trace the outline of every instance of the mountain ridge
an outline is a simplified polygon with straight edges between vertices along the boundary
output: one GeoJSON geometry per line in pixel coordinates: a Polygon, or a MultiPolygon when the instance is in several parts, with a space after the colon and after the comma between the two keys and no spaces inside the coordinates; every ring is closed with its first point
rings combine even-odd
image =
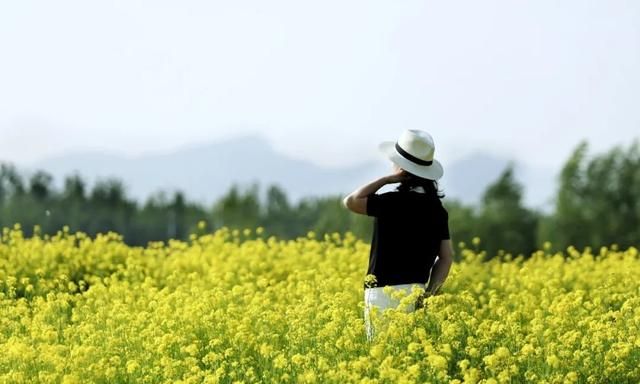
{"type": "MultiPolygon", "coordinates": [[[[246,185],[257,181],[263,193],[267,185],[276,184],[283,188],[292,202],[298,201],[302,198],[347,193],[376,177],[390,172],[390,164],[383,161],[366,161],[359,164],[339,168],[318,165],[310,161],[291,157],[276,151],[263,135],[250,134],[204,143],[191,144],[174,150],[134,156],[101,151],[81,151],[47,157],[28,166],[18,165],[29,173],[44,169],[54,177],[54,186],[61,188],[64,177],[77,172],[90,184],[101,178],[116,177],[123,181],[128,195],[139,200],[144,200],[161,190],[170,191],[182,190],[189,199],[209,205],[228,191],[232,184],[246,185]]],[[[513,162],[516,179],[524,185],[525,205],[546,210],[550,209],[550,199],[555,189],[555,173],[546,169],[530,167],[511,159],[477,151],[450,164],[447,168],[440,184],[448,198],[454,198],[468,204],[478,203],[484,189],[497,178],[509,162],[513,162]]]]}

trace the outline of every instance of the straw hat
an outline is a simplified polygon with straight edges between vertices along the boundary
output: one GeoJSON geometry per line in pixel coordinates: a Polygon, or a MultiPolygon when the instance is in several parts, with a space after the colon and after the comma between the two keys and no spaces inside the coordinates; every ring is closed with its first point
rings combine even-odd
{"type": "Polygon", "coordinates": [[[434,158],[435,145],[433,139],[429,133],[421,130],[405,130],[400,136],[397,141],[387,141],[380,143],[378,147],[381,152],[385,154],[387,158],[400,167],[410,173],[420,177],[433,180],[437,180],[442,177],[444,172],[441,163],[434,158]]]}

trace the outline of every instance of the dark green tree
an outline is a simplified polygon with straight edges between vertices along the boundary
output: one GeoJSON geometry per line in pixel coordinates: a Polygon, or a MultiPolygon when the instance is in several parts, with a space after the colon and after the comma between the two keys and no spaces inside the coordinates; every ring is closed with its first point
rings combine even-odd
{"type": "Polygon", "coordinates": [[[3,163],[0,167],[0,183],[3,195],[11,195],[15,196],[25,194],[26,190],[22,176],[20,175],[12,164],[7,164],[3,163]]]}
{"type": "Polygon", "coordinates": [[[487,259],[494,257],[502,250],[513,255],[522,254],[527,258],[536,248],[536,240],[537,214],[522,206],[522,187],[514,178],[513,164],[511,162],[495,182],[488,187],[483,196],[478,218],[479,222],[477,232],[483,244],[481,248],[487,251],[487,259]]]}
{"type": "Polygon", "coordinates": [[[35,200],[40,201],[44,201],[48,199],[52,189],[51,185],[53,180],[52,176],[48,173],[43,171],[36,171],[30,179],[30,193],[35,200]]]}
{"type": "Polygon", "coordinates": [[[168,238],[183,238],[187,235],[186,231],[187,225],[185,222],[187,211],[186,201],[183,193],[178,191],[174,193],[173,200],[170,205],[168,211],[169,216],[168,219],[168,232],[167,234],[168,238]]]}
{"type": "Polygon", "coordinates": [[[640,152],[638,140],[635,140],[626,151],[620,146],[615,147],[605,153],[587,158],[588,144],[583,141],[576,148],[564,166],[560,175],[559,186],[556,202],[556,211],[552,220],[547,223],[549,236],[556,247],[562,250],[571,245],[580,248],[588,246],[597,247],[614,244],[622,246],[638,245],[640,236],[640,203],[638,197],[640,189],[640,152]]]}
{"type": "Polygon", "coordinates": [[[75,173],[77,174],[66,176],[64,183],[64,187],[62,195],[63,199],[68,200],[73,200],[84,201],[86,198],[86,183],[79,174],[75,173]]]}
{"type": "Polygon", "coordinates": [[[268,187],[266,195],[266,205],[264,214],[260,223],[265,229],[267,235],[275,235],[283,237],[288,237],[293,235],[294,223],[296,219],[295,213],[284,190],[275,184],[268,187]]]}
{"type": "Polygon", "coordinates": [[[259,184],[255,182],[242,191],[238,185],[234,183],[227,194],[221,197],[214,205],[212,209],[212,224],[215,229],[225,226],[235,229],[241,229],[254,227],[259,221],[262,215],[258,192],[259,188],[259,184]]]}
{"type": "MultiPolygon", "coordinates": [[[[329,196],[331,197],[320,198],[316,199],[316,204],[317,210],[314,215],[315,216],[310,227],[319,235],[330,234],[334,232],[338,232],[342,233],[350,231],[361,236],[363,235],[362,230],[357,227],[358,219],[366,217],[362,215],[355,215],[344,208],[341,196],[329,196]]],[[[372,226],[372,219],[367,220],[372,226]]]]}
{"type": "MultiPolygon", "coordinates": [[[[449,218],[449,227],[451,239],[455,249],[462,241],[466,247],[469,247],[473,238],[479,234],[479,226],[478,213],[475,207],[463,204],[463,203],[457,200],[448,200],[443,203],[448,212],[449,218]]],[[[458,261],[462,255],[458,252],[455,253],[455,257],[458,261]]]]}
{"type": "Polygon", "coordinates": [[[113,178],[109,178],[102,180],[98,180],[91,191],[90,200],[93,212],[97,218],[89,223],[88,233],[93,234],[101,232],[116,231],[126,236],[134,215],[137,210],[135,202],[128,200],[125,186],[119,179],[113,178]]]}

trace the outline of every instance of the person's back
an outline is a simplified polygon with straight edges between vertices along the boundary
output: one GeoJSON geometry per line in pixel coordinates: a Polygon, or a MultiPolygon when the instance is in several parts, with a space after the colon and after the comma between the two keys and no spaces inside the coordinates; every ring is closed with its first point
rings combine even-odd
{"type": "Polygon", "coordinates": [[[369,195],[367,203],[367,215],[375,217],[367,275],[372,275],[376,276],[376,283],[365,281],[365,288],[379,286],[412,283],[426,283],[429,277],[429,272],[440,250],[441,240],[449,239],[448,214],[438,197],[415,189],[407,191],[392,191],[380,194],[369,195]]]}
{"type": "MultiPolygon", "coordinates": [[[[396,142],[387,141],[380,144],[379,148],[393,163],[394,173],[377,179],[359,188],[344,198],[343,204],[353,212],[375,217],[368,270],[364,280],[365,324],[368,340],[373,338],[373,329],[369,314],[373,308],[383,309],[397,307],[398,300],[385,293],[383,288],[408,292],[410,287],[420,286],[427,295],[436,294],[445,279],[452,263],[453,255],[448,225],[448,214],[440,202],[437,181],[443,174],[442,164],[433,157],[435,149],[432,137],[426,132],[417,130],[405,130],[396,142]],[[396,191],[379,194],[375,192],[387,183],[401,183],[396,191]]],[[[413,310],[421,305],[422,297],[407,310],[413,310]]]]}

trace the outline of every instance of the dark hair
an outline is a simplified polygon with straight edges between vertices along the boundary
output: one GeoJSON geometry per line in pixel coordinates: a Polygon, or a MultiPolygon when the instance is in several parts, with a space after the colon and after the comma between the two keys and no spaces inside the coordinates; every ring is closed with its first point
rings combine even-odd
{"type": "Polygon", "coordinates": [[[446,196],[441,192],[439,190],[438,182],[435,180],[428,179],[420,177],[405,171],[409,175],[408,179],[400,183],[396,189],[398,191],[402,192],[409,191],[411,187],[422,186],[427,194],[432,197],[442,198],[446,196]]]}

